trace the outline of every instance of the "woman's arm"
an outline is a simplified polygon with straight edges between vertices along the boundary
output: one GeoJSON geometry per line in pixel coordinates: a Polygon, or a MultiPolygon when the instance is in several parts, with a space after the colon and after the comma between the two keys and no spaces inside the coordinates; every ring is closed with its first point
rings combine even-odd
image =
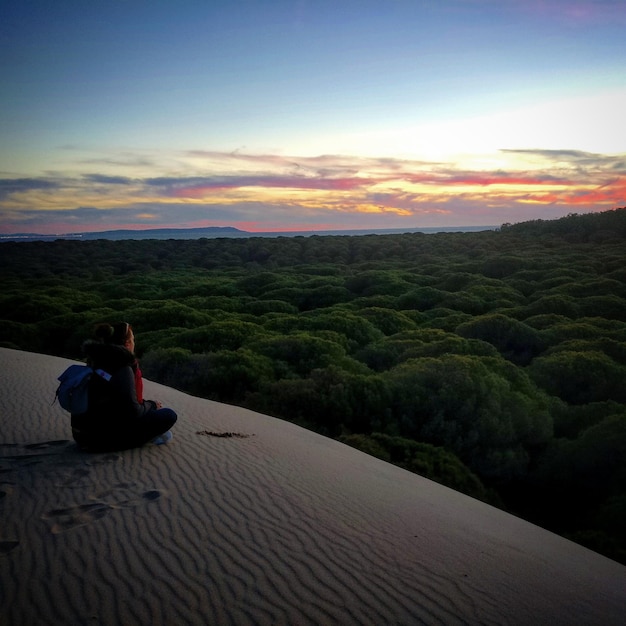
{"type": "Polygon", "coordinates": [[[155,402],[147,400],[142,403],[138,402],[136,391],[134,372],[130,366],[126,366],[117,371],[110,380],[110,384],[120,398],[124,405],[124,410],[126,410],[135,417],[141,417],[150,411],[157,408],[155,402]]]}

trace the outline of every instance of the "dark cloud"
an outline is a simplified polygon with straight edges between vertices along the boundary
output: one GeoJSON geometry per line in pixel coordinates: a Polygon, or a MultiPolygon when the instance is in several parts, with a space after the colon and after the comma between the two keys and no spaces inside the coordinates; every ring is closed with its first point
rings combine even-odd
{"type": "Polygon", "coordinates": [[[622,168],[626,161],[625,154],[611,155],[594,153],[578,150],[560,149],[556,150],[540,149],[503,149],[501,152],[513,154],[517,154],[541,157],[549,161],[570,162],[574,165],[594,165],[599,167],[622,168]]]}
{"type": "Polygon", "coordinates": [[[223,177],[154,177],[141,180],[144,184],[151,187],[156,187],[166,189],[175,189],[179,187],[207,185],[223,177]]]}
{"type": "Polygon", "coordinates": [[[50,190],[59,188],[59,183],[45,179],[27,178],[18,178],[16,179],[0,179],[0,198],[4,198],[12,194],[41,190],[50,190]]]}
{"type": "Polygon", "coordinates": [[[126,185],[132,183],[133,179],[127,177],[121,176],[110,176],[98,174],[91,174],[83,176],[84,181],[100,184],[126,185]]]}
{"type": "Polygon", "coordinates": [[[346,177],[339,177],[279,175],[236,175],[232,176],[192,177],[191,178],[163,177],[147,179],[143,182],[148,185],[161,188],[176,196],[193,196],[211,190],[235,189],[245,187],[282,188],[320,190],[346,190],[359,188],[377,182],[370,178],[364,178],[356,176],[346,177]]]}
{"type": "Polygon", "coordinates": [[[573,159],[571,160],[586,159],[592,157],[596,158],[602,156],[596,154],[578,150],[566,149],[502,149],[501,152],[509,153],[534,155],[541,156],[548,159],[556,160],[573,159]]]}

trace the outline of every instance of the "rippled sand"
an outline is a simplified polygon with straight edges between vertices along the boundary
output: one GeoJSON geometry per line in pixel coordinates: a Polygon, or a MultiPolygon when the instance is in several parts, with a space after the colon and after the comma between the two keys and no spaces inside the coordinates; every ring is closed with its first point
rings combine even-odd
{"type": "Polygon", "coordinates": [[[78,451],[72,441],[68,415],[55,403],[56,376],[71,362],[62,359],[0,348],[0,624],[212,625],[307,624],[622,624],[626,610],[626,567],[487,505],[289,423],[246,410],[201,399],[146,381],[146,397],[159,399],[180,413],[171,444],[108,454],[88,454],[78,451]]]}

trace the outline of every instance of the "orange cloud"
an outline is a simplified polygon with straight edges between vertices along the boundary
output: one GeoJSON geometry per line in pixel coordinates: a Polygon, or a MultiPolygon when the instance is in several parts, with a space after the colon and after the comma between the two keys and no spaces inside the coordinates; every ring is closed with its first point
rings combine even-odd
{"type": "Polygon", "coordinates": [[[560,191],[556,191],[543,194],[532,194],[528,200],[537,203],[570,205],[574,206],[585,205],[583,206],[604,205],[620,205],[626,203],[626,177],[620,177],[615,180],[602,185],[582,187],[576,190],[560,191]]]}

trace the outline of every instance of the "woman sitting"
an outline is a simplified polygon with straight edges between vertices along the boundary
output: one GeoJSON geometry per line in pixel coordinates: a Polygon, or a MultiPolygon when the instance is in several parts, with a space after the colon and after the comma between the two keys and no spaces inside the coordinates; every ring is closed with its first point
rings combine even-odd
{"type": "Polygon", "coordinates": [[[72,414],[71,420],[73,436],[79,446],[90,451],[106,451],[119,450],[141,446],[147,443],[167,443],[172,437],[170,429],[178,419],[176,413],[168,408],[162,408],[161,402],[143,399],[143,381],[141,371],[134,353],[135,345],[133,330],[128,323],[100,324],[95,328],[95,340],[87,340],[83,346],[89,367],[103,371],[98,375],[93,375],[89,383],[89,399],[87,413],[72,414]]]}

